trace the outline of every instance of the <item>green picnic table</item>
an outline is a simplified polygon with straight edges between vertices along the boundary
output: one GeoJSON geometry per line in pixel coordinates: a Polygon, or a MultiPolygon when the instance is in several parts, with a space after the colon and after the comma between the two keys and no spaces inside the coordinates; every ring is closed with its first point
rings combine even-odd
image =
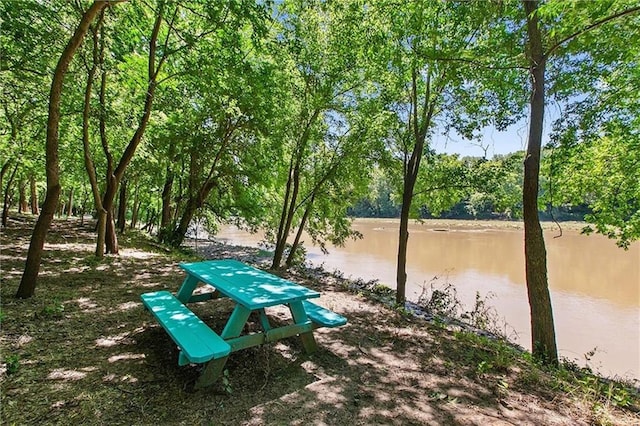
{"type": "Polygon", "coordinates": [[[200,262],[183,263],[179,265],[187,274],[175,297],[169,291],[159,291],[141,294],[142,302],[164,328],[180,349],[178,364],[205,363],[205,369],[196,382],[195,389],[211,385],[221,374],[229,354],[239,350],[293,336],[299,335],[307,353],[311,353],[318,349],[312,331],[320,327],[336,327],[346,324],[346,318],[334,312],[309,301],[320,296],[318,292],[235,260],[212,260],[200,262]],[[226,296],[236,304],[219,336],[191,311],[185,304],[213,299],[226,296]],[[265,312],[266,308],[285,304],[291,312],[292,320],[290,324],[273,328],[265,312]],[[241,334],[252,312],[258,313],[262,331],[250,334],[241,334]],[[202,294],[193,294],[200,282],[212,287],[213,291],[202,294]]]}

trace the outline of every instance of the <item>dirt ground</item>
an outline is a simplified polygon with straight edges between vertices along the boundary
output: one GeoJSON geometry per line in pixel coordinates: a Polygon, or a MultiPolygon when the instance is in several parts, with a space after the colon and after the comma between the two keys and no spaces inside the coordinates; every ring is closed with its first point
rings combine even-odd
{"type": "MultiPolygon", "coordinates": [[[[178,367],[176,346],[140,303],[140,293],[164,289],[176,291],[184,276],[177,263],[201,258],[190,252],[170,252],[133,232],[120,238],[121,254],[98,261],[93,257],[94,239],[91,222],[81,225],[77,219],[57,220],[48,236],[35,297],[23,301],[14,298],[22,273],[33,222],[30,218],[16,218],[2,231],[0,261],[2,291],[1,378],[2,425],[56,424],[113,425],[544,425],[640,424],[637,412],[615,408],[613,400],[591,395],[580,384],[561,380],[530,362],[515,348],[424,321],[375,302],[344,279],[319,270],[302,269],[284,276],[323,293],[317,303],[348,317],[348,325],[335,329],[320,329],[315,332],[320,351],[307,355],[297,337],[233,353],[228,361],[224,378],[207,390],[192,392],[191,385],[200,372],[197,365],[178,367]]],[[[191,309],[219,333],[232,308],[228,300],[190,304],[191,309]]],[[[255,249],[212,244],[206,251],[207,257],[240,259],[261,266],[267,260],[255,249]]],[[[285,309],[266,310],[273,323],[285,322],[290,319],[285,309]]],[[[637,407],[637,397],[629,389],[630,407],[637,407]]],[[[246,331],[259,326],[257,319],[246,331]]]]}

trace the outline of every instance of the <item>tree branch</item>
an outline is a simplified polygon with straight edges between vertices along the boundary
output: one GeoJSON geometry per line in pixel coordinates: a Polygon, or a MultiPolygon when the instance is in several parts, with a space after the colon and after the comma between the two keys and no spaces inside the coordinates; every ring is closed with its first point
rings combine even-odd
{"type": "Polygon", "coordinates": [[[580,30],[577,31],[570,35],[565,37],[552,46],[544,56],[545,60],[556,50],[563,44],[570,41],[575,38],[608,22],[621,17],[640,11],[640,6],[639,6],[624,10],[604,18],[589,25],[580,30]]]}

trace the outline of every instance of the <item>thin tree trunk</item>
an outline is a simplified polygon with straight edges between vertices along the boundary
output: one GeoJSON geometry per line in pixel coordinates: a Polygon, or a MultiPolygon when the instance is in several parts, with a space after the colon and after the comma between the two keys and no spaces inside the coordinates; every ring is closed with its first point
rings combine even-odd
{"type": "Polygon", "coordinates": [[[166,169],[165,181],[161,197],[162,201],[161,213],[160,230],[166,233],[170,227],[172,214],[171,201],[174,179],[173,163],[175,147],[175,143],[170,142],[168,153],[168,161],[166,169]]]}
{"type": "Polygon", "coordinates": [[[216,185],[216,181],[212,180],[205,183],[203,187],[199,189],[197,195],[190,195],[188,199],[178,225],[172,234],[169,243],[175,247],[179,247],[183,241],[189,226],[195,214],[203,205],[205,200],[216,185]]]}
{"type": "Polygon", "coordinates": [[[35,176],[32,173],[30,176],[30,195],[31,213],[35,215],[39,213],[38,199],[38,195],[35,176]]]}
{"type": "Polygon", "coordinates": [[[47,189],[42,211],[34,228],[25,264],[25,269],[16,296],[20,298],[29,298],[34,294],[41,261],[44,243],[57,206],[60,193],[58,149],[59,137],[60,105],[64,78],[75,52],[82,42],[91,23],[99,12],[110,4],[106,1],[94,1],[90,8],[84,13],[81,20],[72,37],[63,52],[57,64],[52,81],[49,99],[49,109],[47,125],[46,150],[46,163],[47,189]]]}
{"type": "Polygon", "coordinates": [[[279,269],[285,246],[282,241],[286,241],[287,233],[285,233],[285,226],[287,219],[287,214],[293,183],[293,176],[294,158],[292,155],[289,168],[289,173],[286,185],[281,214],[279,223],[273,260],[272,261],[271,269],[279,269]]]}
{"type": "Polygon", "coordinates": [[[105,208],[106,213],[105,241],[106,253],[111,254],[119,254],[119,248],[114,213],[115,211],[113,203],[113,199],[115,195],[108,196],[116,190],[114,188],[115,184],[107,184],[107,191],[103,200],[103,204],[105,208]]]}
{"type": "Polygon", "coordinates": [[[0,191],[3,187],[4,177],[7,172],[9,169],[11,161],[9,160],[7,160],[2,166],[2,168],[0,168],[0,191]]]}
{"type": "Polygon", "coordinates": [[[272,264],[271,269],[279,269],[286,247],[286,243],[292,224],[296,208],[297,199],[300,183],[300,170],[306,147],[310,137],[312,127],[321,113],[321,109],[315,109],[308,120],[297,144],[297,152],[290,162],[289,172],[283,205],[272,264]]]}
{"type": "Polygon", "coordinates": [[[406,300],[406,283],[407,279],[406,266],[408,243],[409,234],[408,227],[409,217],[413,194],[408,188],[414,186],[410,181],[411,178],[407,176],[405,179],[403,197],[400,216],[398,253],[397,257],[396,296],[396,304],[403,306],[406,300]]]}
{"type": "Polygon", "coordinates": [[[155,209],[151,209],[151,210],[147,212],[147,220],[145,226],[141,230],[145,230],[150,233],[153,231],[154,224],[156,219],[156,211],[155,209]]]}
{"type": "Polygon", "coordinates": [[[430,126],[435,104],[430,98],[430,77],[427,81],[424,104],[421,112],[419,112],[417,89],[417,72],[414,68],[412,72],[412,91],[411,96],[412,110],[408,127],[414,141],[414,147],[407,163],[405,159],[404,171],[403,198],[400,217],[398,254],[397,258],[396,301],[398,305],[404,306],[406,299],[406,283],[407,279],[406,266],[409,233],[408,228],[409,218],[414,192],[425,144],[427,131],[430,126]]]}
{"type": "Polygon", "coordinates": [[[299,226],[295,237],[293,242],[289,253],[285,262],[287,268],[291,267],[295,258],[295,254],[298,248],[302,234],[310,213],[312,209],[316,194],[316,192],[314,192],[309,200],[299,226]]]}
{"type": "Polygon", "coordinates": [[[161,197],[162,201],[162,208],[160,228],[163,229],[167,228],[170,226],[172,214],[171,201],[172,190],[174,179],[173,172],[171,171],[170,166],[167,166],[167,173],[161,197]]]}
{"type": "Polygon", "coordinates": [[[530,105],[530,122],[527,151],[524,166],[523,199],[524,238],[525,252],[526,282],[531,315],[532,349],[534,356],[548,363],[557,364],[558,359],[551,299],[549,294],[546,259],[546,248],[538,213],[539,174],[545,101],[545,72],[546,58],[544,54],[536,1],[524,0],[524,6],[527,16],[527,29],[529,45],[529,56],[532,90],[530,105]]]}
{"type": "Polygon", "coordinates": [[[117,222],[120,233],[124,233],[126,225],[126,215],[127,201],[126,197],[127,185],[127,180],[123,180],[121,183],[120,188],[119,200],[117,222]]]}
{"type": "Polygon", "coordinates": [[[115,225],[113,208],[115,195],[117,192],[119,184],[142,139],[148,123],[153,105],[155,91],[157,84],[157,77],[162,65],[167,57],[166,43],[168,43],[168,35],[165,41],[165,45],[162,54],[163,55],[156,66],[156,55],[158,47],[157,42],[160,29],[163,19],[163,2],[158,9],[151,37],[149,42],[148,69],[148,81],[143,112],[136,130],[125,150],[117,166],[111,175],[108,171],[107,178],[107,186],[103,199],[104,206],[107,211],[107,215],[106,236],[105,241],[107,253],[118,254],[119,250],[115,225]]]}
{"type": "Polygon", "coordinates": [[[134,195],[134,199],[132,209],[132,214],[131,218],[130,227],[132,229],[134,229],[137,225],[139,210],[141,203],[139,200],[139,186],[140,185],[136,186],[136,190],[134,195]]]}
{"type": "Polygon", "coordinates": [[[71,186],[69,193],[68,203],[67,210],[67,217],[69,217],[73,216],[74,189],[71,186]]]}
{"type": "Polygon", "coordinates": [[[26,195],[26,191],[27,181],[23,178],[22,177],[19,183],[19,213],[23,213],[27,212],[28,208],[29,208],[26,195]]]}
{"type": "Polygon", "coordinates": [[[8,215],[12,199],[11,194],[11,189],[18,167],[17,161],[10,176],[4,191],[4,196],[3,203],[2,216],[1,223],[2,221],[2,226],[6,228],[8,219],[8,215]]]}
{"type": "MultiPolygon", "coordinates": [[[[92,30],[93,40],[93,63],[91,68],[88,73],[85,91],[83,115],[83,127],[82,131],[83,137],[84,165],[88,175],[97,218],[96,227],[96,246],[94,254],[99,259],[104,257],[106,225],[106,211],[104,208],[100,194],[95,167],[91,155],[89,141],[89,121],[90,115],[91,95],[94,78],[100,61],[99,55],[102,49],[98,44],[98,35],[100,31],[104,15],[102,12],[98,22],[92,30]]],[[[101,127],[103,120],[101,111],[101,127]]]]}

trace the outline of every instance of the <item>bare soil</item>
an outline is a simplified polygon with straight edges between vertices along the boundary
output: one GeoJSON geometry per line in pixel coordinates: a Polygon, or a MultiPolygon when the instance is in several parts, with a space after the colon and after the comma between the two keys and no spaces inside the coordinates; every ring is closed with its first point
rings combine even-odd
{"type": "MultiPolygon", "coordinates": [[[[47,239],[35,297],[23,301],[14,298],[23,271],[33,219],[18,216],[2,231],[0,256],[2,311],[1,420],[6,425],[266,425],[373,425],[539,425],[640,424],[640,417],[634,410],[616,408],[614,400],[592,395],[581,384],[562,380],[532,363],[515,348],[416,318],[372,300],[346,279],[319,270],[299,269],[284,276],[323,293],[318,303],[348,317],[348,325],[335,329],[318,329],[315,335],[321,350],[308,356],[296,337],[234,353],[228,359],[226,377],[207,390],[191,392],[191,385],[199,373],[200,366],[178,367],[176,346],[140,304],[140,293],[163,289],[176,291],[184,276],[177,263],[203,258],[190,251],[170,251],[133,231],[120,237],[121,254],[98,261],[92,256],[95,242],[91,224],[72,219],[55,221],[47,239]]],[[[240,259],[264,267],[266,259],[255,249],[214,244],[204,250],[207,257],[240,259]]],[[[218,333],[232,309],[226,300],[194,304],[190,307],[218,333]]],[[[283,309],[266,312],[275,323],[290,319],[283,309]]],[[[631,408],[639,406],[637,396],[631,388],[628,395],[631,408]]]]}

